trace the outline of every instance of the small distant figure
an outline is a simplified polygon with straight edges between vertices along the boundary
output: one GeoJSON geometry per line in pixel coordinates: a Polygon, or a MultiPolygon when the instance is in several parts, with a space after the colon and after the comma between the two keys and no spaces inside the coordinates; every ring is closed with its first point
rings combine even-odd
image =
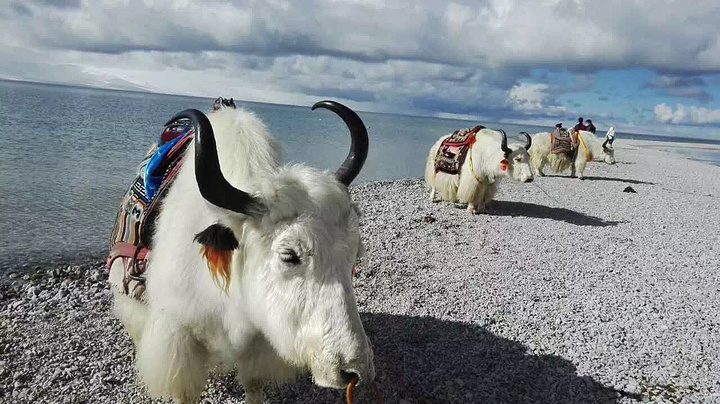
{"type": "Polygon", "coordinates": [[[562,127],[562,123],[560,122],[561,123],[557,123],[555,126],[556,129],[561,129],[562,127]]]}
{"type": "Polygon", "coordinates": [[[587,119],[586,122],[586,128],[585,130],[590,132],[594,134],[596,133],[596,127],[595,127],[590,119],[587,119]]]}
{"type": "Polygon", "coordinates": [[[582,130],[586,130],[586,127],[583,122],[583,118],[581,117],[578,118],[578,123],[575,125],[573,129],[576,131],[582,130]]]}

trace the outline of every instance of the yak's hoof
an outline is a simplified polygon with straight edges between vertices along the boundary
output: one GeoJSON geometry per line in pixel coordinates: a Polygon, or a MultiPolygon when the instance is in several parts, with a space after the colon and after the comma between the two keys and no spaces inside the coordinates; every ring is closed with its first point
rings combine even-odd
{"type": "Polygon", "coordinates": [[[479,214],[484,214],[486,213],[486,209],[482,208],[472,208],[468,207],[467,210],[469,212],[472,214],[476,215],[479,214]]]}

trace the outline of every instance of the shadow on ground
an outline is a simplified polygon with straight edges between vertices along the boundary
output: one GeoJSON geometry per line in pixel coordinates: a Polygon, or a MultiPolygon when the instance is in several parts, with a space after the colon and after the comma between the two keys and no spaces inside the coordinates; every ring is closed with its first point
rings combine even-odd
{"type": "Polygon", "coordinates": [[[497,200],[492,202],[492,210],[491,214],[497,216],[522,216],[526,217],[550,219],[561,221],[580,226],[597,226],[601,227],[610,226],[614,226],[624,222],[618,221],[606,221],[600,218],[588,215],[565,208],[559,208],[523,202],[507,201],[501,201],[497,200]]]}
{"type": "Polygon", "coordinates": [[[609,177],[587,176],[584,179],[592,181],[612,181],[628,183],[633,184],[640,184],[655,185],[655,183],[653,182],[644,181],[631,179],[617,178],[609,177]]]}
{"type": "MultiPolygon", "coordinates": [[[[642,397],[604,386],[589,376],[578,377],[574,364],[558,356],[530,354],[525,346],[511,340],[499,337],[480,326],[432,318],[368,313],[361,315],[366,331],[374,346],[377,377],[385,404],[397,403],[402,399],[410,403],[615,403],[622,397],[638,400],[642,397]]],[[[297,383],[267,390],[269,402],[307,402],[344,403],[343,391],[314,387],[306,376],[297,383]]],[[[357,387],[355,397],[356,403],[375,403],[370,387],[357,387]]]]}
{"type": "MultiPolygon", "coordinates": [[[[656,185],[652,182],[643,181],[639,180],[609,177],[589,176],[585,176],[583,180],[598,181],[611,181],[628,183],[633,184],[639,184],[656,185]]],[[[569,179],[578,180],[577,178],[571,177],[568,175],[547,175],[546,173],[545,177],[552,178],[565,178],[569,179]]]]}

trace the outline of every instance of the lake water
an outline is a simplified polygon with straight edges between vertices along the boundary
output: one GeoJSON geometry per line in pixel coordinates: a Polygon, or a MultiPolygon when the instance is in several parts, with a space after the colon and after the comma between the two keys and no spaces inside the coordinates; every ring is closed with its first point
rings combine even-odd
{"type": "MultiPolygon", "coordinates": [[[[0,81],[0,121],[4,125],[0,143],[0,272],[17,268],[59,262],[104,258],[117,207],[149,145],[157,139],[165,121],[181,110],[192,108],[208,111],[213,99],[0,81]]],[[[473,126],[476,122],[457,120],[358,112],[368,128],[370,139],[370,152],[365,167],[356,182],[422,177],[427,151],[437,138],[456,129],[473,126]]],[[[239,104],[256,112],[266,123],[270,131],[284,145],[284,162],[304,162],[319,168],[336,169],[347,154],[350,140],[342,120],[329,111],[302,107],[240,102],[239,104]]],[[[532,133],[548,129],[543,127],[482,122],[484,126],[502,128],[509,134],[525,131],[532,133]]],[[[637,139],[694,142],[690,139],[639,135],[627,135],[637,139]]],[[[712,163],[720,165],[720,153],[707,152],[702,158],[712,163]]]]}

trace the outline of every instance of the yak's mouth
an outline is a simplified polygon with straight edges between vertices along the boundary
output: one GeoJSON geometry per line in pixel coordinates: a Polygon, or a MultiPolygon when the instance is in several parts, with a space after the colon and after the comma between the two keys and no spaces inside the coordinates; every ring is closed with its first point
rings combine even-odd
{"type": "MultiPolygon", "coordinates": [[[[346,403],[352,404],[354,402],[353,395],[352,391],[359,381],[359,377],[353,377],[347,384],[346,391],[346,403]]],[[[382,396],[377,382],[373,380],[372,385],[373,392],[377,403],[382,403],[382,396]]]]}
{"type": "Polygon", "coordinates": [[[350,384],[363,386],[368,383],[373,383],[375,376],[371,365],[371,368],[366,371],[362,371],[359,369],[352,368],[340,369],[336,368],[332,369],[328,368],[316,368],[311,370],[314,384],[324,387],[339,389],[344,389],[350,384]]]}
{"type": "Polygon", "coordinates": [[[341,370],[340,373],[341,377],[343,381],[346,385],[352,382],[352,383],[356,383],[359,381],[359,377],[357,373],[353,371],[347,371],[341,370]]]}

